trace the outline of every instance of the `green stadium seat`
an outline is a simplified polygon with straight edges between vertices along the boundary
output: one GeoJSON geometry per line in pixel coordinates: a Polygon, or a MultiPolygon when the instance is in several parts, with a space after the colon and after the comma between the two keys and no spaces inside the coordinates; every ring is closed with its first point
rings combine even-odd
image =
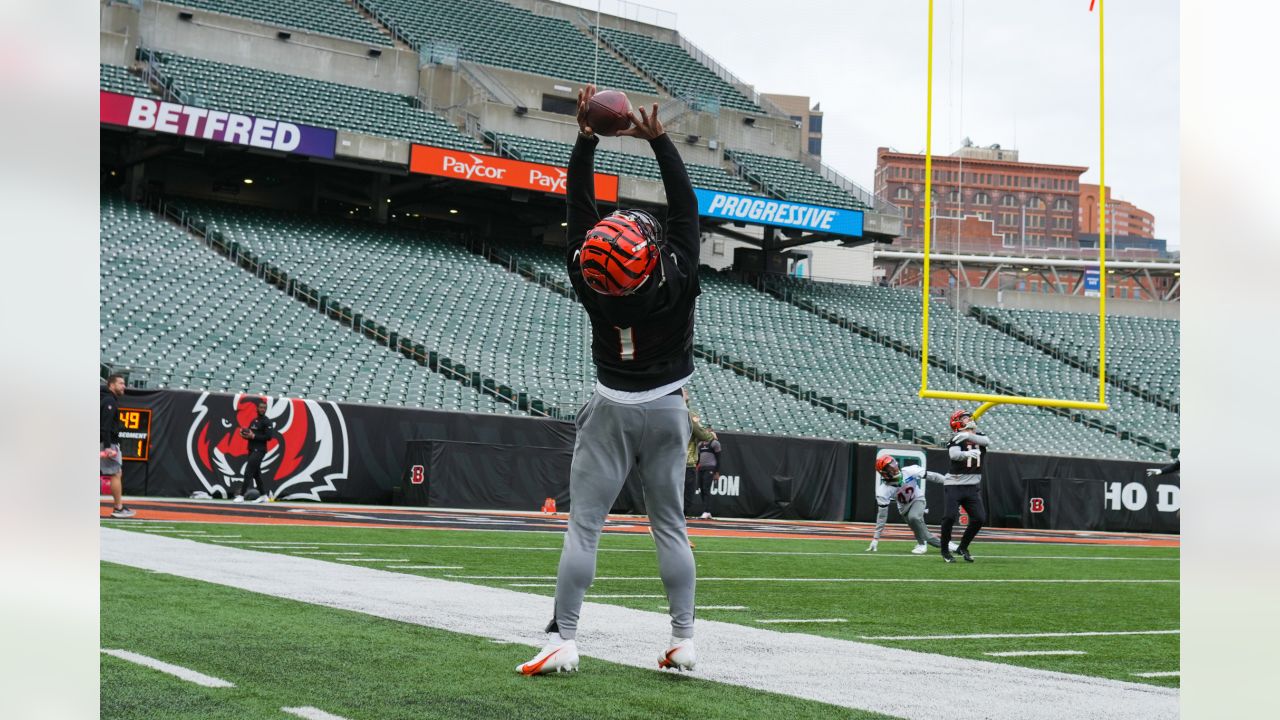
{"type": "Polygon", "coordinates": [[[307,31],[339,37],[379,46],[388,46],[392,44],[391,38],[380,32],[370,20],[364,17],[350,4],[341,0],[172,0],[173,4],[247,18],[276,26],[307,31]]]}
{"type": "Polygon", "coordinates": [[[657,88],[633,72],[605,49],[599,50],[591,37],[568,21],[543,15],[496,0],[356,0],[405,41],[417,49],[439,46],[452,51],[461,59],[561,79],[576,84],[595,83],[601,87],[658,95],[657,88]]]}
{"type": "Polygon", "coordinates": [[[170,81],[183,102],[203,107],[287,120],[305,124],[464,150],[485,151],[481,143],[460,131],[439,115],[413,106],[412,98],[395,94],[167,53],[144,51],[142,55],[153,58],[152,64],[160,75],[170,81]]]}
{"type": "Polygon", "coordinates": [[[860,201],[803,163],[795,160],[746,152],[739,150],[726,150],[725,155],[737,164],[746,178],[761,185],[783,199],[831,207],[873,210],[870,206],[860,201]]]}
{"type": "Polygon", "coordinates": [[[703,111],[724,107],[745,112],[765,114],[761,107],[743,94],[734,86],[691,56],[680,46],[658,40],[647,35],[602,27],[598,33],[605,42],[675,96],[688,100],[694,109],[703,111]]]}
{"type": "Polygon", "coordinates": [[[128,68],[100,63],[100,89],[117,93],[141,97],[156,97],[154,93],[144,80],[128,68]]]}

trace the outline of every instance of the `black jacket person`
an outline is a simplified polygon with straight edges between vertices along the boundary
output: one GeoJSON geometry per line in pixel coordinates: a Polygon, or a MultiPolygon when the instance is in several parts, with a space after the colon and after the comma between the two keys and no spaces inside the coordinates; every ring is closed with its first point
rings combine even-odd
{"type": "Polygon", "coordinates": [[[267,406],[265,397],[256,401],[258,414],[241,433],[248,441],[249,453],[245,468],[243,488],[236,493],[235,499],[239,501],[251,489],[258,489],[260,501],[265,501],[269,496],[266,482],[262,475],[262,462],[267,450],[268,443],[273,439],[279,439],[280,435],[267,415],[267,406]]]}

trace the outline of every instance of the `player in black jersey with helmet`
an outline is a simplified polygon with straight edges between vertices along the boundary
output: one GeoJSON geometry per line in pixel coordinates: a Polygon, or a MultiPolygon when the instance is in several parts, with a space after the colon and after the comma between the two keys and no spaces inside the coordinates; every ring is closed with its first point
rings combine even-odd
{"type": "Polygon", "coordinates": [[[954,562],[954,557],[949,550],[953,526],[958,518],[960,507],[964,507],[969,519],[956,552],[967,562],[974,562],[968,548],[971,542],[986,522],[986,515],[980,487],[985,464],[985,457],[990,441],[986,435],[977,430],[976,424],[970,413],[964,410],[957,410],[951,415],[950,422],[953,435],[947,446],[950,460],[950,468],[944,479],[945,505],[944,515],[941,525],[941,554],[946,563],[954,562]]]}
{"type": "Polygon", "coordinates": [[[558,569],[554,613],[544,649],[516,670],[526,675],[575,670],[579,661],[575,637],[584,596],[594,577],[597,545],[608,512],[633,468],[641,481],[671,615],[671,639],[657,660],[660,668],[692,669],[696,661],[693,642],[695,568],[687,537],[683,503],[684,469],[691,422],[681,391],[693,373],[692,343],[700,241],[697,200],[680,155],[657,119],[657,107],[631,115],[633,126],[619,133],[647,141],[658,161],[668,202],[665,226],[644,210],[620,210],[601,217],[594,198],[593,161],[598,140],[585,119],[594,88],[590,85],[579,94],[578,119],[581,131],[570,158],[567,179],[568,275],[591,323],[591,350],[598,377],[594,393],[577,417],[577,432],[570,473],[570,515],[558,569]]]}

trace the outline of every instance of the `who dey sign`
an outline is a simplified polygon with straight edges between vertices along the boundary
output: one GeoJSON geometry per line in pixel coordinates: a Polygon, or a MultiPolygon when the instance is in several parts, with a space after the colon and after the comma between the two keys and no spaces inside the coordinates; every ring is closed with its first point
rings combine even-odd
{"type": "MultiPolygon", "coordinates": [[[[502,157],[414,144],[411,149],[410,172],[562,195],[566,194],[567,172],[564,168],[502,157]]],[[[595,173],[595,195],[599,201],[618,202],[618,177],[614,175],[595,173]]]]}
{"type": "Polygon", "coordinates": [[[701,216],[769,226],[797,229],[843,236],[858,237],[863,236],[863,212],[856,210],[824,207],[775,199],[741,195],[727,192],[702,189],[695,189],[701,216]]]}

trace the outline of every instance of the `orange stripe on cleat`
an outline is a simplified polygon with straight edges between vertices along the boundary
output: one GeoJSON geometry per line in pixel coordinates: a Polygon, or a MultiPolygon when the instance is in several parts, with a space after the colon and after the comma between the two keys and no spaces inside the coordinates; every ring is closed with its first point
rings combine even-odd
{"type": "Polygon", "coordinates": [[[563,649],[563,645],[554,651],[532,666],[529,664],[525,664],[521,669],[522,674],[527,675],[537,674],[547,662],[550,659],[563,649]]]}

